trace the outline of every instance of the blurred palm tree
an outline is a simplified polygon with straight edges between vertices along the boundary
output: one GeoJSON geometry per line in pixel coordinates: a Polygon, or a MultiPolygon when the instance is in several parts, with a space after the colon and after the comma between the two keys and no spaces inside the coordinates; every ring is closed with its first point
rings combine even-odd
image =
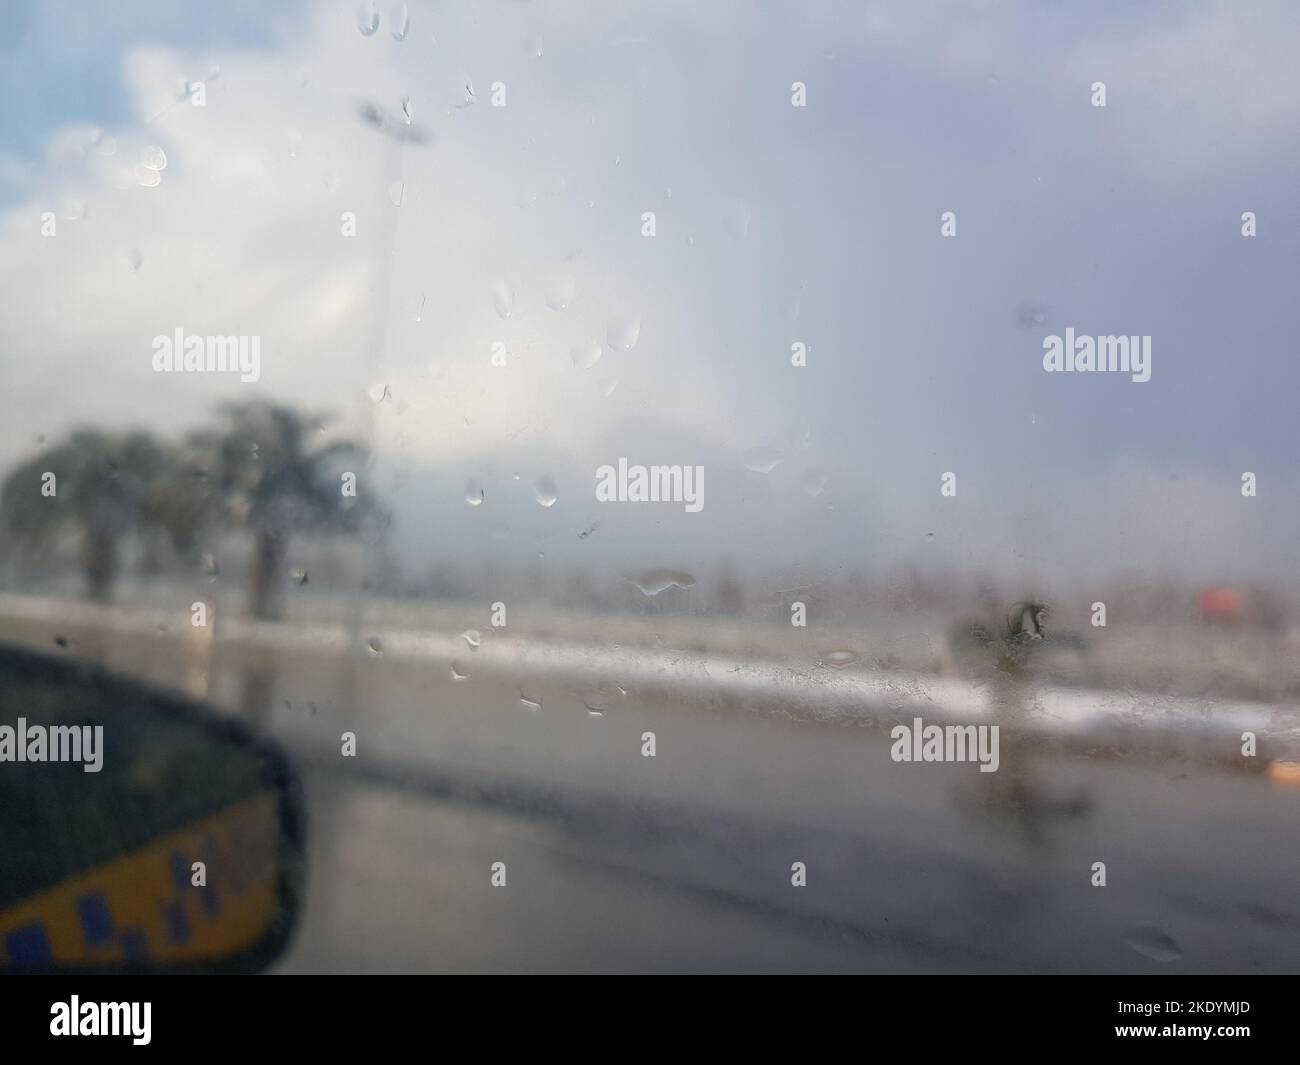
{"type": "Polygon", "coordinates": [[[348,440],[316,443],[326,430],[327,419],[270,402],[226,403],[221,409],[223,427],[192,434],[187,444],[192,467],[205,471],[205,486],[217,494],[180,510],[193,517],[195,534],[210,521],[209,507],[215,502],[223,525],[249,530],[254,539],[248,610],[257,618],[269,619],[279,617],[289,540],[294,533],[356,533],[366,518],[378,512],[359,490],[357,495],[343,495],[343,473],[356,472],[367,457],[362,447],[348,440]]]}
{"type": "Polygon", "coordinates": [[[171,451],[146,431],[115,433],[79,428],[64,441],[46,449],[11,471],[0,490],[0,504],[6,525],[20,547],[32,553],[48,549],[66,529],[75,529],[80,536],[80,557],[88,596],[95,601],[108,602],[120,567],[120,547],[123,536],[150,524],[148,500],[158,481],[174,460],[171,451]],[[53,495],[42,491],[51,482],[53,495]]]}

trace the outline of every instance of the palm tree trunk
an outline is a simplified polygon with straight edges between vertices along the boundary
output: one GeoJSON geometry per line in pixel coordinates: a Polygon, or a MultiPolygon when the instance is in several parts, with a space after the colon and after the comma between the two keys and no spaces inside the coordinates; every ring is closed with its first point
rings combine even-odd
{"type": "Polygon", "coordinates": [[[284,557],[284,541],[277,531],[262,529],[256,533],[250,592],[250,611],[255,618],[274,620],[280,616],[281,600],[281,573],[284,557]]]}
{"type": "Polygon", "coordinates": [[[102,530],[87,527],[83,532],[81,547],[81,557],[88,598],[96,602],[107,603],[111,601],[111,589],[117,575],[118,564],[116,539],[102,530]]]}

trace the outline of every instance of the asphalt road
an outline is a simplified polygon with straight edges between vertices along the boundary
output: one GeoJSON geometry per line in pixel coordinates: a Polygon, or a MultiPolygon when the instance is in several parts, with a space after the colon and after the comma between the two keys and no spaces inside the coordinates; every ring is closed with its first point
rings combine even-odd
{"type": "Polygon", "coordinates": [[[280,972],[460,971],[1295,972],[1300,958],[1300,791],[1275,787],[1262,776],[1175,756],[1139,756],[1113,746],[1068,751],[1004,741],[1000,771],[981,775],[974,765],[897,764],[879,729],[812,723],[705,701],[690,705],[559,684],[526,693],[541,709],[520,703],[517,681],[474,674],[460,682],[426,669],[388,670],[375,661],[352,680],[362,712],[343,706],[326,677],[296,680],[302,699],[279,699],[272,727],[300,752],[311,821],[309,892],[298,936],[280,972]],[[349,723],[358,736],[358,757],[341,758],[335,738],[349,723]],[[656,732],[656,757],[640,754],[644,731],[656,732]],[[791,884],[793,862],[806,864],[807,887],[791,884]],[[491,885],[492,863],[506,863],[506,886],[491,885]],[[1107,886],[1093,887],[1093,862],[1105,862],[1107,886]]]}
{"type": "MultiPolygon", "coordinates": [[[[92,634],[71,630],[72,652],[92,654],[124,672],[189,690],[258,721],[286,744],[301,767],[309,820],[309,882],[296,938],[275,972],[483,971],[1296,972],[1300,964],[1300,790],[1272,784],[1221,732],[1207,751],[1203,737],[1181,749],[1168,718],[1138,712],[1139,732],[1121,739],[1002,737],[999,771],[982,775],[975,764],[895,764],[886,730],[871,715],[819,714],[816,703],[757,702],[705,676],[694,694],[592,670],[577,680],[570,668],[539,669],[536,654],[522,671],[467,646],[451,662],[378,650],[222,648],[197,657],[157,636],[121,637],[96,645],[92,634]],[[357,756],[340,755],[342,733],[355,733],[357,756]],[[806,887],[791,884],[796,861],[806,866],[806,887]],[[491,883],[495,862],[505,862],[506,886],[491,883]],[[655,757],[642,756],[646,732],[655,733],[655,757]],[[1105,862],[1106,886],[1093,886],[1096,862],[1105,862]]],[[[898,693],[910,707],[932,694],[924,687],[898,693]]]]}

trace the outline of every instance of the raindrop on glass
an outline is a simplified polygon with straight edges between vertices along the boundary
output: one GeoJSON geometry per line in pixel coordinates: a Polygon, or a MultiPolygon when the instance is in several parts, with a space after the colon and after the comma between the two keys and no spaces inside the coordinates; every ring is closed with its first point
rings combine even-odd
{"type": "Polygon", "coordinates": [[[540,505],[548,508],[554,505],[558,497],[556,484],[550,476],[542,475],[537,478],[534,484],[535,498],[540,505]]]}
{"type": "Polygon", "coordinates": [[[745,468],[753,472],[764,474],[771,472],[782,460],[782,455],[778,450],[768,447],[755,447],[746,451],[743,457],[745,468]]]}
{"type": "Polygon", "coordinates": [[[167,168],[167,159],[164,151],[158,146],[145,146],[140,153],[140,165],[146,169],[154,171],[161,171],[167,168]]]}
{"type": "Polygon", "coordinates": [[[724,223],[728,233],[736,239],[743,240],[748,236],[751,218],[748,207],[742,202],[737,201],[728,206],[724,215],[724,223]]]}
{"type": "Polygon", "coordinates": [[[856,652],[849,650],[834,650],[822,655],[822,663],[836,669],[842,669],[854,663],[859,657],[856,652]]]}
{"type": "Polygon", "coordinates": [[[493,305],[499,317],[503,319],[509,319],[513,314],[515,307],[515,301],[514,292],[506,282],[498,282],[493,288],[493,305]]]}
{"type": "Polygon", "coordinates": [[[829,474],[826,470],[819,468],[812,468],[804,472],[800,479],[802,487],[807,494],[814,497],[821,495],[829,480],[829,474]]]}
{"type": "Polygon", "coordinates": [[[593,341],[583,341],[572,346],[571,353],[573,364],[577,369],[587,369],[591,367],[600,359],[603,352],[602,346],[598,343],[593,341]]]}
{"type": "Polygon", "coordinates": [[[1171,937],[1160,929],[1151,927],[1131,929],[1124,938],[1127,945],[1138,953],[1156,962],[1165,963],[1176,961],[1182,957],[1182,950],[1171,937]]]}
{"type": "Polygon", "coordinates": [[[607,329],[607,341],[612,348],[626,352],[631,350],[638,342],[641,325],[641,319],[639,314],[632,313],[613,318],[609,323],[607,329]]]}
{"type": "Polygon", "coordinates": [[[481,644],[481,634],[478,630],[470,629],[462,633],[461,636],[471,650],[476,652],[481,644]]]}
{"type": "Polygon", "coordinates": [[[377,638],[371,638],[367,644],[367,648],[372,655],[378,657],[384,653],[381,641],[377,638]]]}
{"type": "Polygon", "coordinates": [[[633,578],[633,582],[642,593],[647,596],[656,596],[668,588],[677,587],[686,589],[694,586],[695,580],[693,576],[683,571],[665,570],[655,570],[633,578]]]}
{"type": "Polygon", "coordinates": [[[392,36],[395,40],[402,41],[407,37],[410,27],[410,14],[406,4],[402,3],[393,8],[390,13],[390,18],[394,25],[392,36]]]}
{"type": "Polygon", "coordinates": [[[485,494],[481,482],[476,478],[469,480],[465,490],[465,499],[472,506],[479,506],[483,503],[485,494]]]}
{"type": "Polygon", "coordinates": [[[576,281],[572,274],[564,273],[557,273],[547,280],[545,291],[545,299],[547,306],[556,311],[564,311],[573,300],[576,290],[576,281]]]}
{"type": "Polygon", "coordinates": [[[362,35],[368,37],[373,36],[379,28],[380,18],[376,4],[372,1],[362,4],[357,13],[357,24],[362,35]]]}

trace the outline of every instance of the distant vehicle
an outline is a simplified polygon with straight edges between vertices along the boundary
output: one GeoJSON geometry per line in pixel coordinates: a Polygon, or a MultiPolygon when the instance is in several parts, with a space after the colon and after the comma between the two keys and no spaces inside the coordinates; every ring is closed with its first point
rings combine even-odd
{"type": "Polygon", "coordinates": [[[1199,617],[1206,623],[1220,625],[1252,625],[1272,630],[1282,629],[1285,619],[1285,613],[1275,594],[1268,589],[1258,588],[1243,589],[1226,585],[1204,587],[1198,594],[1196,601],[1199,617]]]}
{"type": "Polygon", "coordinates": [[[1230,587],[1218,586],[1204,588],[1197,596],[1197,605],[1203,619],[1212,622],[1228,622],[1235,623],[1244,620],[1245,600],[1241,593],[1230,587]]]}
{"type": "Polygon", "coordinates": [[[949,651],[955,672],[978,673],[994,670],[1005,673],[1020,674],[1035,664],[1040,666],[1063,651],[1075,659],[1088,651],[1088,642],[1078,633],[1048,633],[1049,608],[1038,600],[1024,600],[1014,604],[1000,622],[986,618],[967,619],[954,626],[949,633],[949,651]]]}

